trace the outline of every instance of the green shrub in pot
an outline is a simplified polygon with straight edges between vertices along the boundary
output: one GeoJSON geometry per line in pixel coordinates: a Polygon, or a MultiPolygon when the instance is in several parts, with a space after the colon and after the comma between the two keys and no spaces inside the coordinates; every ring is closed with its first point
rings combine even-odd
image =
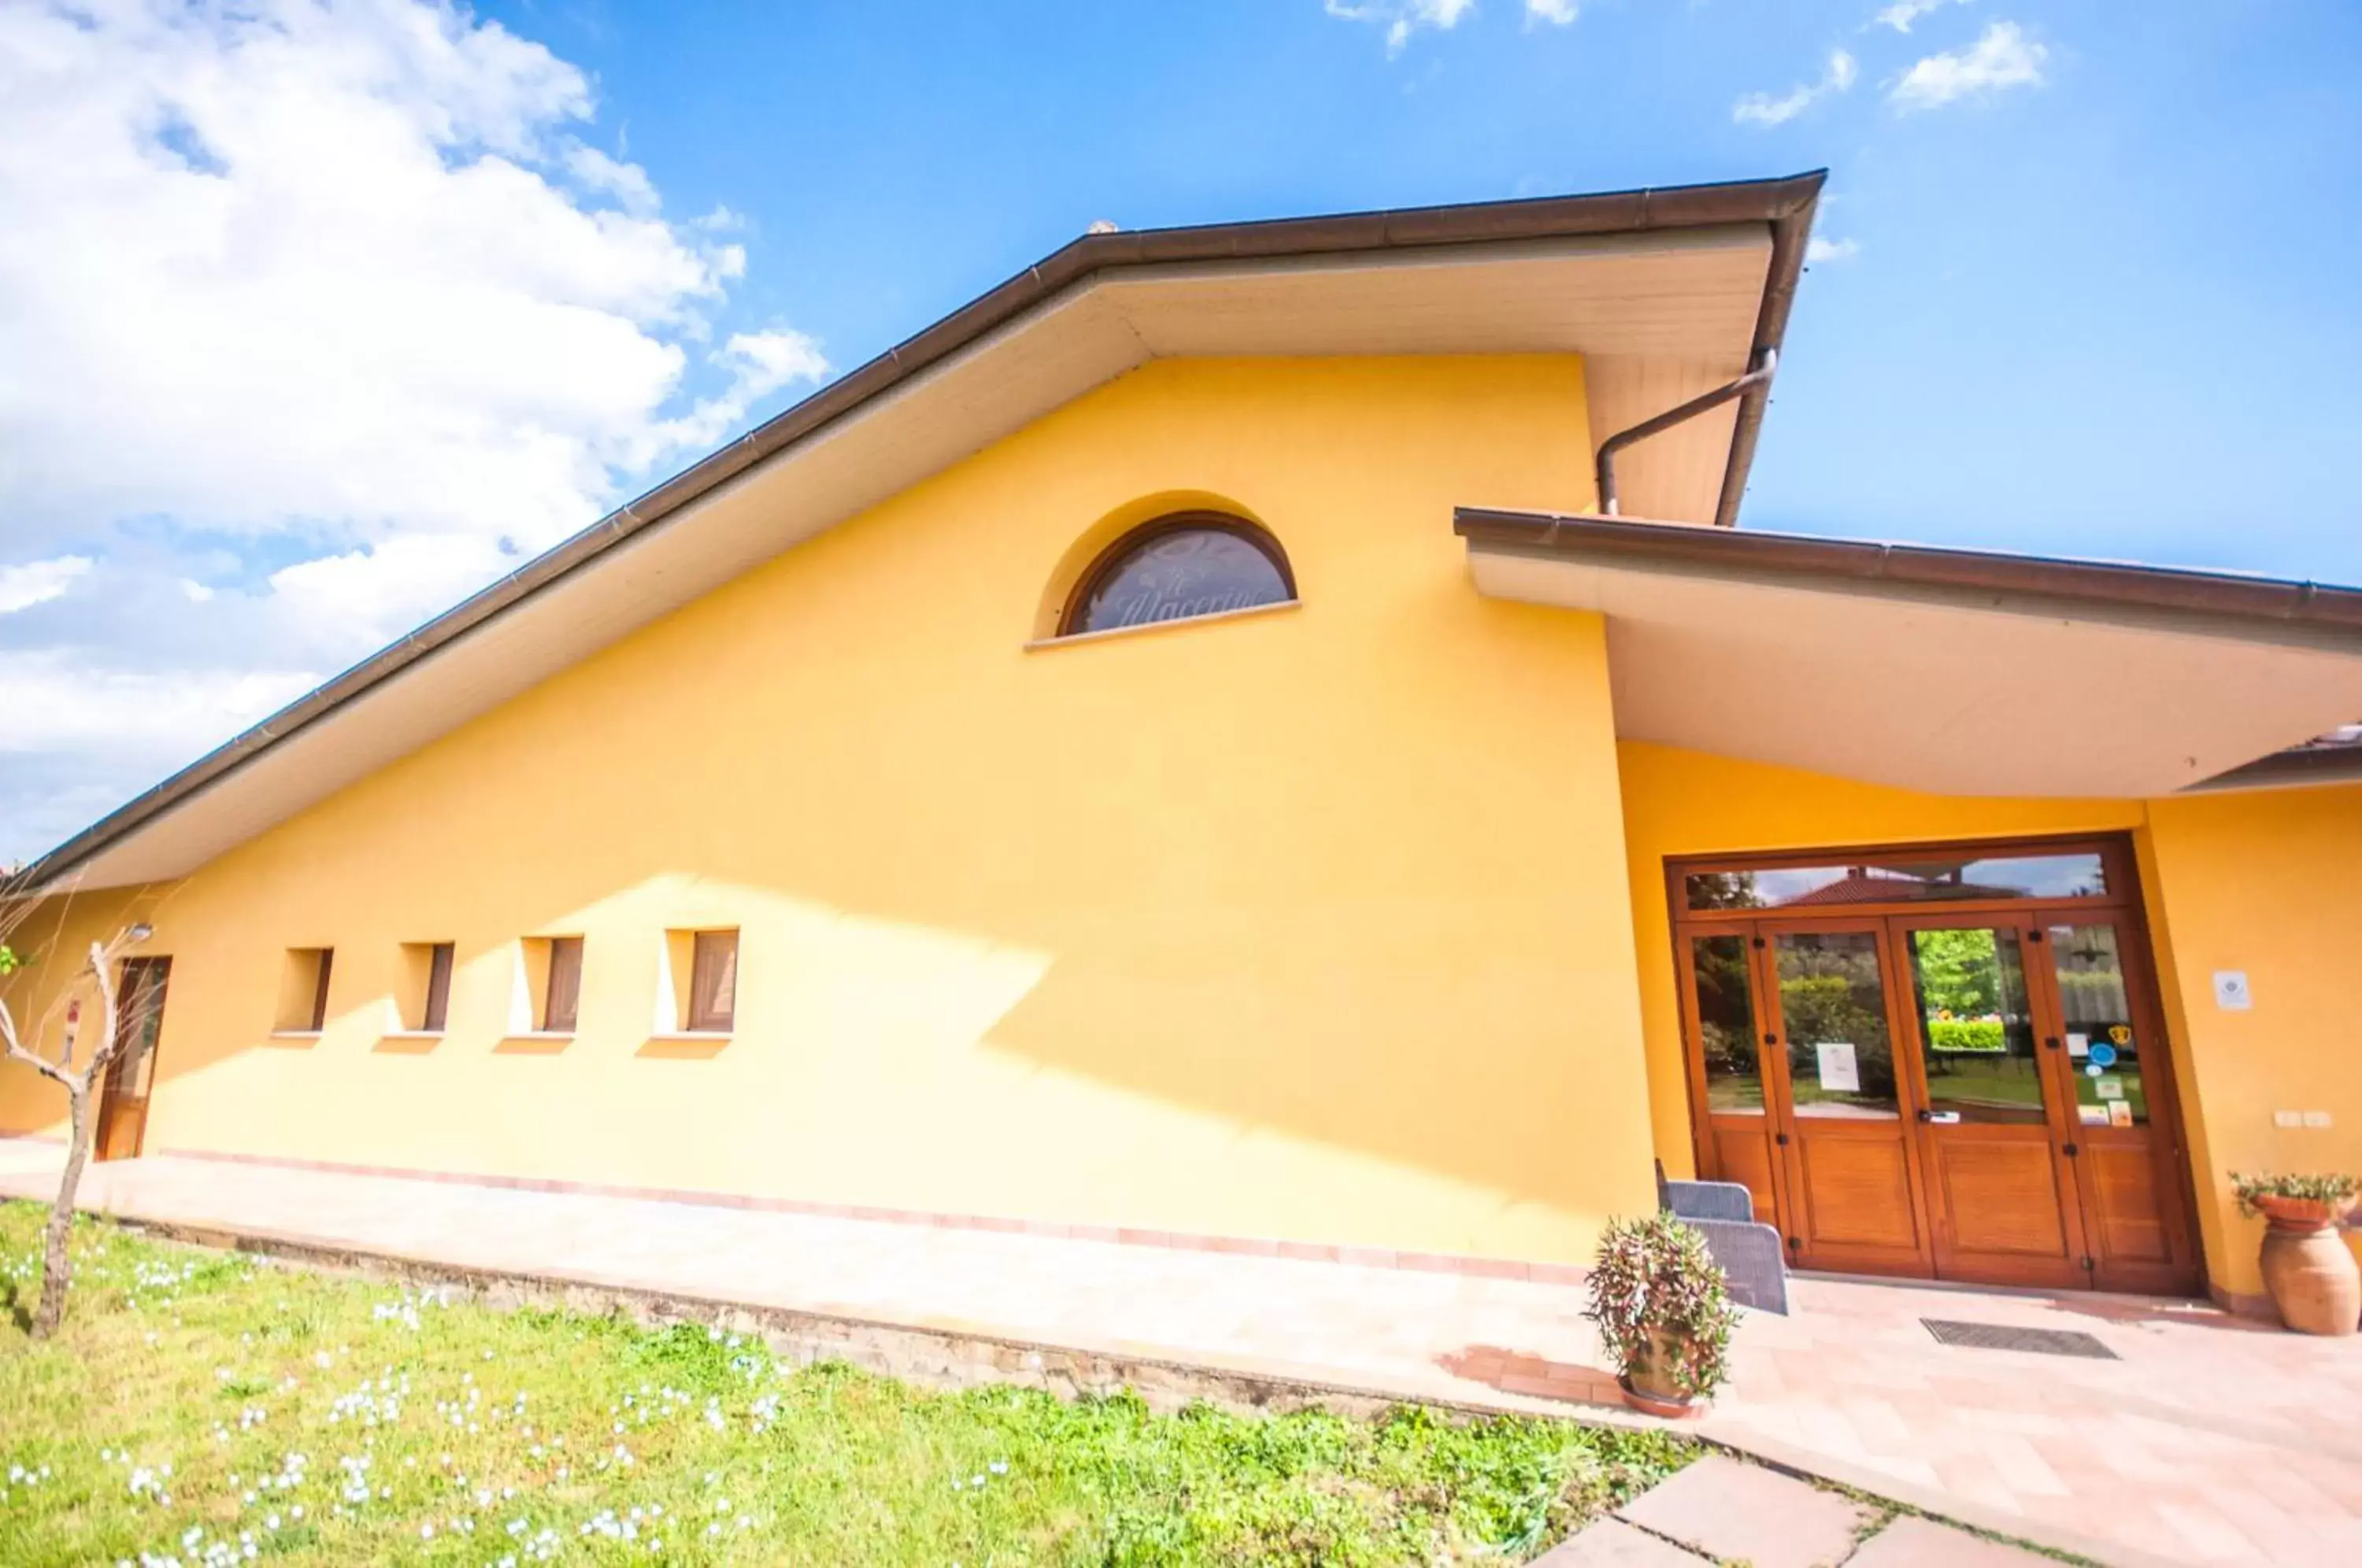
{"type": "Polygon", "coordinates": [[[1738,1313],[1727,1295],[1726,1275],[1711,1258],[1703,1235],[1671,1215],[1660,1213],[1640,1219],[1610,1220],[1589,1275],[1587,1316],[1593,1320],[1633,1403],[1643,1409],[1683,1409],[1715,1391],[1727,1377],[1727,1355],[1738,1313]]]}

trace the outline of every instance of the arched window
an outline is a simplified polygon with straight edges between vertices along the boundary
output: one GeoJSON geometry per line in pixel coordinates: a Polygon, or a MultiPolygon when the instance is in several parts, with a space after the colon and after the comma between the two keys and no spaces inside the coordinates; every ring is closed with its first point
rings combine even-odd
{"type": "Polygon", "coordinates": [[[1279,543],[1264,529],[1242,518],[1220,513],[1185,513],[1163,517],[1126,534],[1100,556],[1079,580],[1060,622],[1059,635],[1110,630],[1286,602],[1297,596],[1292,573],[1279,543]]]}

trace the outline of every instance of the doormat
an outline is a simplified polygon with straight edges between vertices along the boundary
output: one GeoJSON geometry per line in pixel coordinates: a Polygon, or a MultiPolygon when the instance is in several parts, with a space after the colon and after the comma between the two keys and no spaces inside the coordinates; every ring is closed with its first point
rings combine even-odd
{"type": "Polygon", "coordinates": [[[2093,1335],[2080,1331],[2047,1330],[1929,1319],[1921,1321],[1940,1343],[1960,1347],[2021,1351],[2049,1354],[2101,1359],[2119,1359],[2108,1346],[2093,1335]]]}

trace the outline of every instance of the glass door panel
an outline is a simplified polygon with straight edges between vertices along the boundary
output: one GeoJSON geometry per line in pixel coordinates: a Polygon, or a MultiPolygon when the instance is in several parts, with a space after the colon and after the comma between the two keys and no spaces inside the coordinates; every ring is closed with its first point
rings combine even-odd
{"type": "Polygon", "coordinates": [[[1984,926],[1910,931],[1907,946],[1920,1032],[1927,1119],[1934,1125],[1992,1123],[2045,1126],[2047,1121],[2043,1075],[2018,933],[2014,928],[1984,926]]]}
{"type": "Polygon", "coordinates": [[[2051,926],[2049,934],[2064,1033],[2064,1048],[2073,1075],[2078,1122],[2085,1126],[2146,1126],[2150,1117],[2141,1063],[2141,1042],[2134,1021],[2115,928],[2110,923],[2051,926]]]}
{"type": "Polygon", "coordinates": [[[1750,938],[1738,933],[1691,936],[1683,951],[1688,1032],[1695,1044],[1694,1094],[1698,1095],[1699,1154],[1704,1176],[1748,1187],[1757,1218],[1772,1221],[1779,1211],[1779,1181],[1755,991],[1750,938]]]}
{"type": "Polygon", "coordinates": [[[1750,982],[1747,938],[1741,935],[1714,935],[1692,939],[1694,995],[1709,1114],[1762,1116],[1766,1110],[1750,982]]]}
{"type": "Polygon", "coordinates": [[[1901,1110],[1875,931],[1786,933],[1773,938],[1774,961],[1786,1048],[1789,1094],[1797,1118],[1900,1119],[1901,1110]]]}

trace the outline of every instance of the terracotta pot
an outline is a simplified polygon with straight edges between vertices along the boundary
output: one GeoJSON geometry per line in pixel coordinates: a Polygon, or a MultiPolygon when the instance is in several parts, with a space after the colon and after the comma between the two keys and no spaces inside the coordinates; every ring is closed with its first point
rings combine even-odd
{"type": "Polygon", "coordinates": [[[2296,1331],[2328,1336],[2354,1335],[2362,1324],[2362,1272],[2334,1225],[2352,1206],[2352,1199],[2333,1203],[2301,1199],[2261,1198],[2256,1202],[2269,1222],[2261,1248],[2261,1270],[2268,1290],[2285,1326],[2296,1331]]]}
{"type": "Polygon", "coordinates": [[[2261,1195],[2254,1199],[2255,1206],[2274,1227],[2304,1231],[2314,1230],[2338,1222],[2352,1209],[2356,1200],[2352,1197],[2334,1200],[2312,1199],[2261,1195]]]}
{"type": "Polygon", "coordinates": [[[1643,1413],[1668,1419],[1680,1419],[1700,1413],[1703,1402],[1682,1390],[1670,1375],[1674,1341],[1670,1335],[1652,1331],[1650,1337],[1650,1351],[1646,1357],[1634,1360],[1618,1382],[1627,1403],[1643,1413]]]}

